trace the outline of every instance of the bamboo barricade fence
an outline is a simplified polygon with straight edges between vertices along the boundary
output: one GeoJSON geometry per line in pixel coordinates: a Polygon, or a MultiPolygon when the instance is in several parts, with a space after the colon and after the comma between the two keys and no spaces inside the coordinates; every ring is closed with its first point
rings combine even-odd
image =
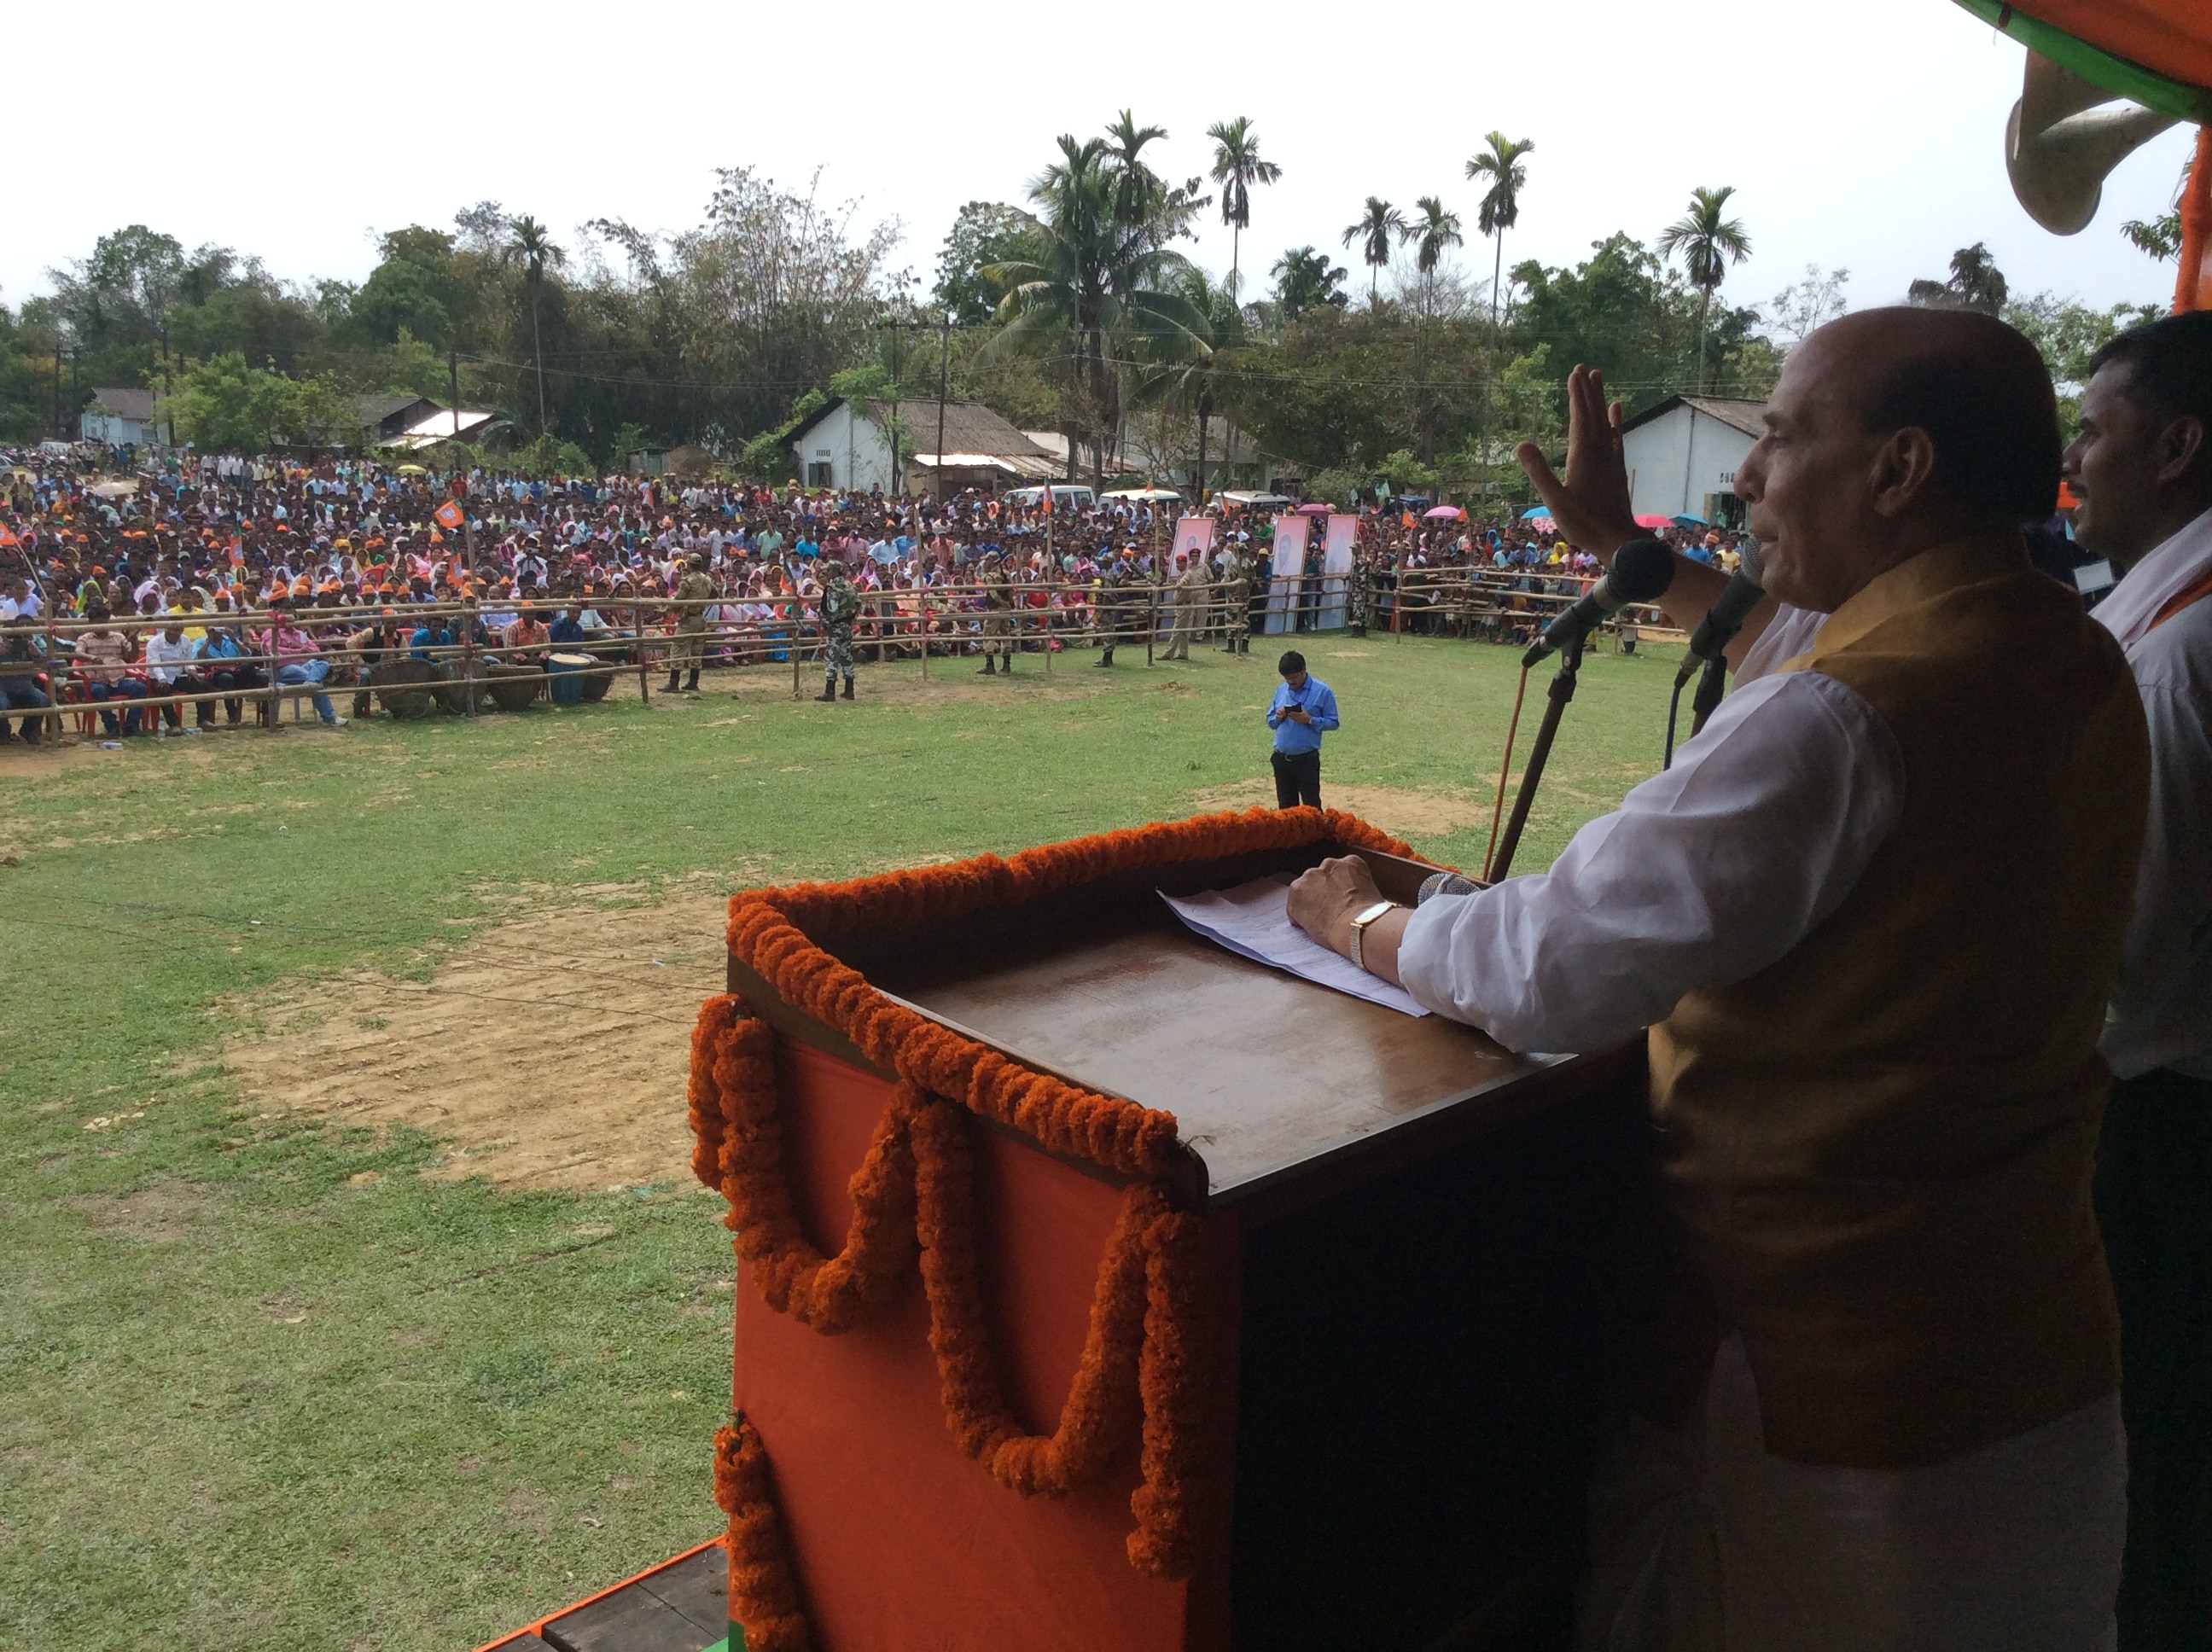
{"type": "MultiPolygon", "coordinates": [[[[794,698],[803,694],[804,669],[827,658],[817,602],[783,595],[683,599],[652,595],[574,603],[559,598],[291,607],[287,627],[310,634],[321,647],[315,655],[272,653],[258,641],[269,634],[273,610],[198,610],[94,621],[46,615],[33,624],[0,627],[0,655],[19,637],[32,639],[44,659],[0,661],[0,677],[47,674],[52,706],[0,714],[44,720],[57,735],[68,718],[109,714],[163,720],[167,709],[251,699],[266,708],[266,727],[280,729],[283,703],[315,698],[459,689],[465,717],[478,715],[494,679],[485,668],[494,663],[540,664],[551,653],[584,653],[598,662],[573,671],[580,678],[637,676],[641,701],[650,704],[653,671],[695,645],[701,659],[752,666],[788,658],[794,698]],[[143,657],[144,641],[173,620],[185,629],[238,633],[242,653],[179,664],[183,674],[242,669],[258,682],[161,694],[143,657]],[[117,669],[145,683],[147,694],[94,701],[71,661],[75,638],[99,629],[125,633],[140,658],[117,669]],[[487,613],[554,615],[574,604],[593,610],[605,623],[581,641],[478,642],[487,613]],[[452,644],[384,646],[365,659],[353,640],[382,620],[409,632],[425,623],[455,634],[452,644]],[[428,682],[371,684],[367,675],[375,664],[410,658],[459,671],[428,682]],[[737,620],[716,612],[702,631],[678,632],[681,615],[764,604],[784,611],[772,617],[737,620]],[[316,659],[331,662],[323,682],[282,683],[282,668],[316,659]]],[[[855,653],[918,659],[926,681],[932,659],[974,659],[1000,638],[984,623],[1005,616],[1012,652],[1041,652],[1047,675],[1060,649],[1132,646],[1141,638],[1150,665],[1174,630],[1178,587],[1147,581],[1110,589],[1088,582],[1057,580],[1012,585],[1013,606],[988,610],[982,584],[890,586],[864,592],[854,629],[855,653]]],[[[1590,580],[1443,568],[1385,571],[1372,592],[1368,629],[1404,636],[1409,617],[1440,636],[1506,638],[1507,629],[1537,630],[1586,591],[1590,580]],[[1555,588],[1529,592],[1518,587],[1531,576],[1555,588]]],[[[1297,626],[1322,613],[1349,616],[1343,575],[1255,578],[1246,599],[1251,639],[1316,635],[1297,626]]],[[[1189,641],[1212,641],[1231,629],[1228,586],[1212,581],[1197,588],[1189,641]]],[[[1657,639],[1680,638],[1653,610],[1631,610],[1632,623],[1657,639]]]]}

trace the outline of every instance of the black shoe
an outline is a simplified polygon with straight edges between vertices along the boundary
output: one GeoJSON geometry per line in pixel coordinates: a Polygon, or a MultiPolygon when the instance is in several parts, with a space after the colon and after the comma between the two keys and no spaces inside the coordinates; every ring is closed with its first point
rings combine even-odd
{"type": "Polygon", "coordinates": [[[814,697],[817,701],[826,703],[832,702],[836,698],[833,681],[826,683],[823,693],[814,697]]]}
{"type": "Polygon", "coordinates": [[[696,693],[699,689],[699,671],[694,670],[690,672],[685,686],[684,691],[696,693]]]}
{"type": "Polygon", "coordinates": [[[843,680],[842,698],[848,701],[855,700],[855,678],[847,677],[843,680]]]}
{"type": "Polygon", "coordinates": [[[1095,663],[1095,668],[1111,668],[1113,665],[1113,649],[1108,648],[1103,653],[1101,659],[1095,663]]]}
{"type": "Polygon", "coordinates": [[[993,676],[996,674],[996,663],[995,657],[986,656],[986,664],[977,674],[993,676]]]}
{"type": "Polygon", "coordinates": [[[680,690],[681,672],[678,671],[672,671],[664,692],[671,695],[680,690]]]}

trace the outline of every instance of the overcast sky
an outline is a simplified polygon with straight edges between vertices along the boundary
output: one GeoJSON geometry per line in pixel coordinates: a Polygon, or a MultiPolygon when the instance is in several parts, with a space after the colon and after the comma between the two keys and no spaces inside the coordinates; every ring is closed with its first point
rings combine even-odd
{"type": "MultiPolygon", "coordinates": [[[[455,209],[485,197],[539,217],[572,246],[598,215],[664,230],[696,223],[717,166],[750,164],[783,184],[805,185],[905,226],[900,261],[929,278],[941,237],[963,200],[1017,200],[1063,130],[1093,134],[1123,106],[1170,133],[1152,153],[1171,179],[1206,169],[1209,123],[1248,113],[1283,179],[1255,195],[1244,261],[1249,293],[1286,246],[1320,243],[1365,278],[1338,239],[1370,192],[1404,204],[1434,192],[1467,219],[1470,272],[1489,276],[1463,163],[1492,127],[1537,143],[1508,258],[1570,263],[1615,228],[1648,239],[1681,211],[1692,186],[1730,185],[1755,252],[1723,288],[1733,302],[1759,303],[1813,264],[1849,267],[1855,305],[1894,300],[1915,276],[1942,276],[1953,248],[1984,240],[2018,293],[2051,289],[2097,305],[2169,298],[2172,275],[2124,243],[2117,225],[2168,206],[2188,140],[2174,130],[2120,167],[2088,231],[2062,240],[2035,228],[2013,200],[2002,164],[2003,120],[2019,90],[2023,52],[1946,0],[1867,0],[1846,9],[1775,0],[1547,0],[1393,7],[1162,3],[949,9],[878,3],[763,6],[668,0],[635,10],[558,1],[362,9],[223,0],[191,12],[125,0],[88,13],[31,6],[9,21],[10,112],[19,188],[0,250],[0,301],[16,306],[106,229],[132,222],[258,254],[282,277],[361,279],[374,264],[374,232],[414,222],[447,226],[455,209]]],[[[1231,238],[1213,222],[1195,255],[1225,274],[1231,238]]]]}

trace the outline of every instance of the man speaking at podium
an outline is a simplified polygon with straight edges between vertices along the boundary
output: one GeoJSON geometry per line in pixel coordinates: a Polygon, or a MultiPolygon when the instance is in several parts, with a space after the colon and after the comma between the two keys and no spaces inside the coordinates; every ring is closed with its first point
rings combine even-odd
{"type": "MultiPolygon", "coordinates": [[[[1578,833],[1548,873],[1382,914],[1363,862],[1333,860],[1298,879],[1290,912],[1313,935],[1387,975],[1427,1005],[1523,1050],[1601,1049],[1647,1026],[1661,1185],[1687,1260],[1637,1424],[1595,1482],[1584,1643],[1820,1652],[1821,1649],[2089,1652],[2109,1644],[2126,1512],[2114,1306],[2089,1192],[2106,1071],[2096,1048],[2125,929],[2148,799],[2145,720],[2118,644],[2027,561],[2020,525],[2048,513],[2061,451],[2049,375],[2023,337],[1975,313],[1891,309],[1846,316],[1793,351],[1738,484],[1775,598],[1827,616],[1811,647],[1729,697],[1674,764],[1578,833]]],[[[1565,481],[1526,446],[1520,456],[1565,532],[1602,553],[1638,535],[1600,376],[1576,369],[1565,481]]]]}

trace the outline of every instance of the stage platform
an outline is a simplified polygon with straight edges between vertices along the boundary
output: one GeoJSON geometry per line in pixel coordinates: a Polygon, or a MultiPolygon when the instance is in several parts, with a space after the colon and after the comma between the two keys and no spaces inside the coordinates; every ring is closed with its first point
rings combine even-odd
{"type": "Polygon", "coordinates": [[[716,1539],[478,1649],[478,1652],[737,1652],[744,1643],[732,1636],[727,1616],[726,1565],[721,1540],[716,1539]]]}

